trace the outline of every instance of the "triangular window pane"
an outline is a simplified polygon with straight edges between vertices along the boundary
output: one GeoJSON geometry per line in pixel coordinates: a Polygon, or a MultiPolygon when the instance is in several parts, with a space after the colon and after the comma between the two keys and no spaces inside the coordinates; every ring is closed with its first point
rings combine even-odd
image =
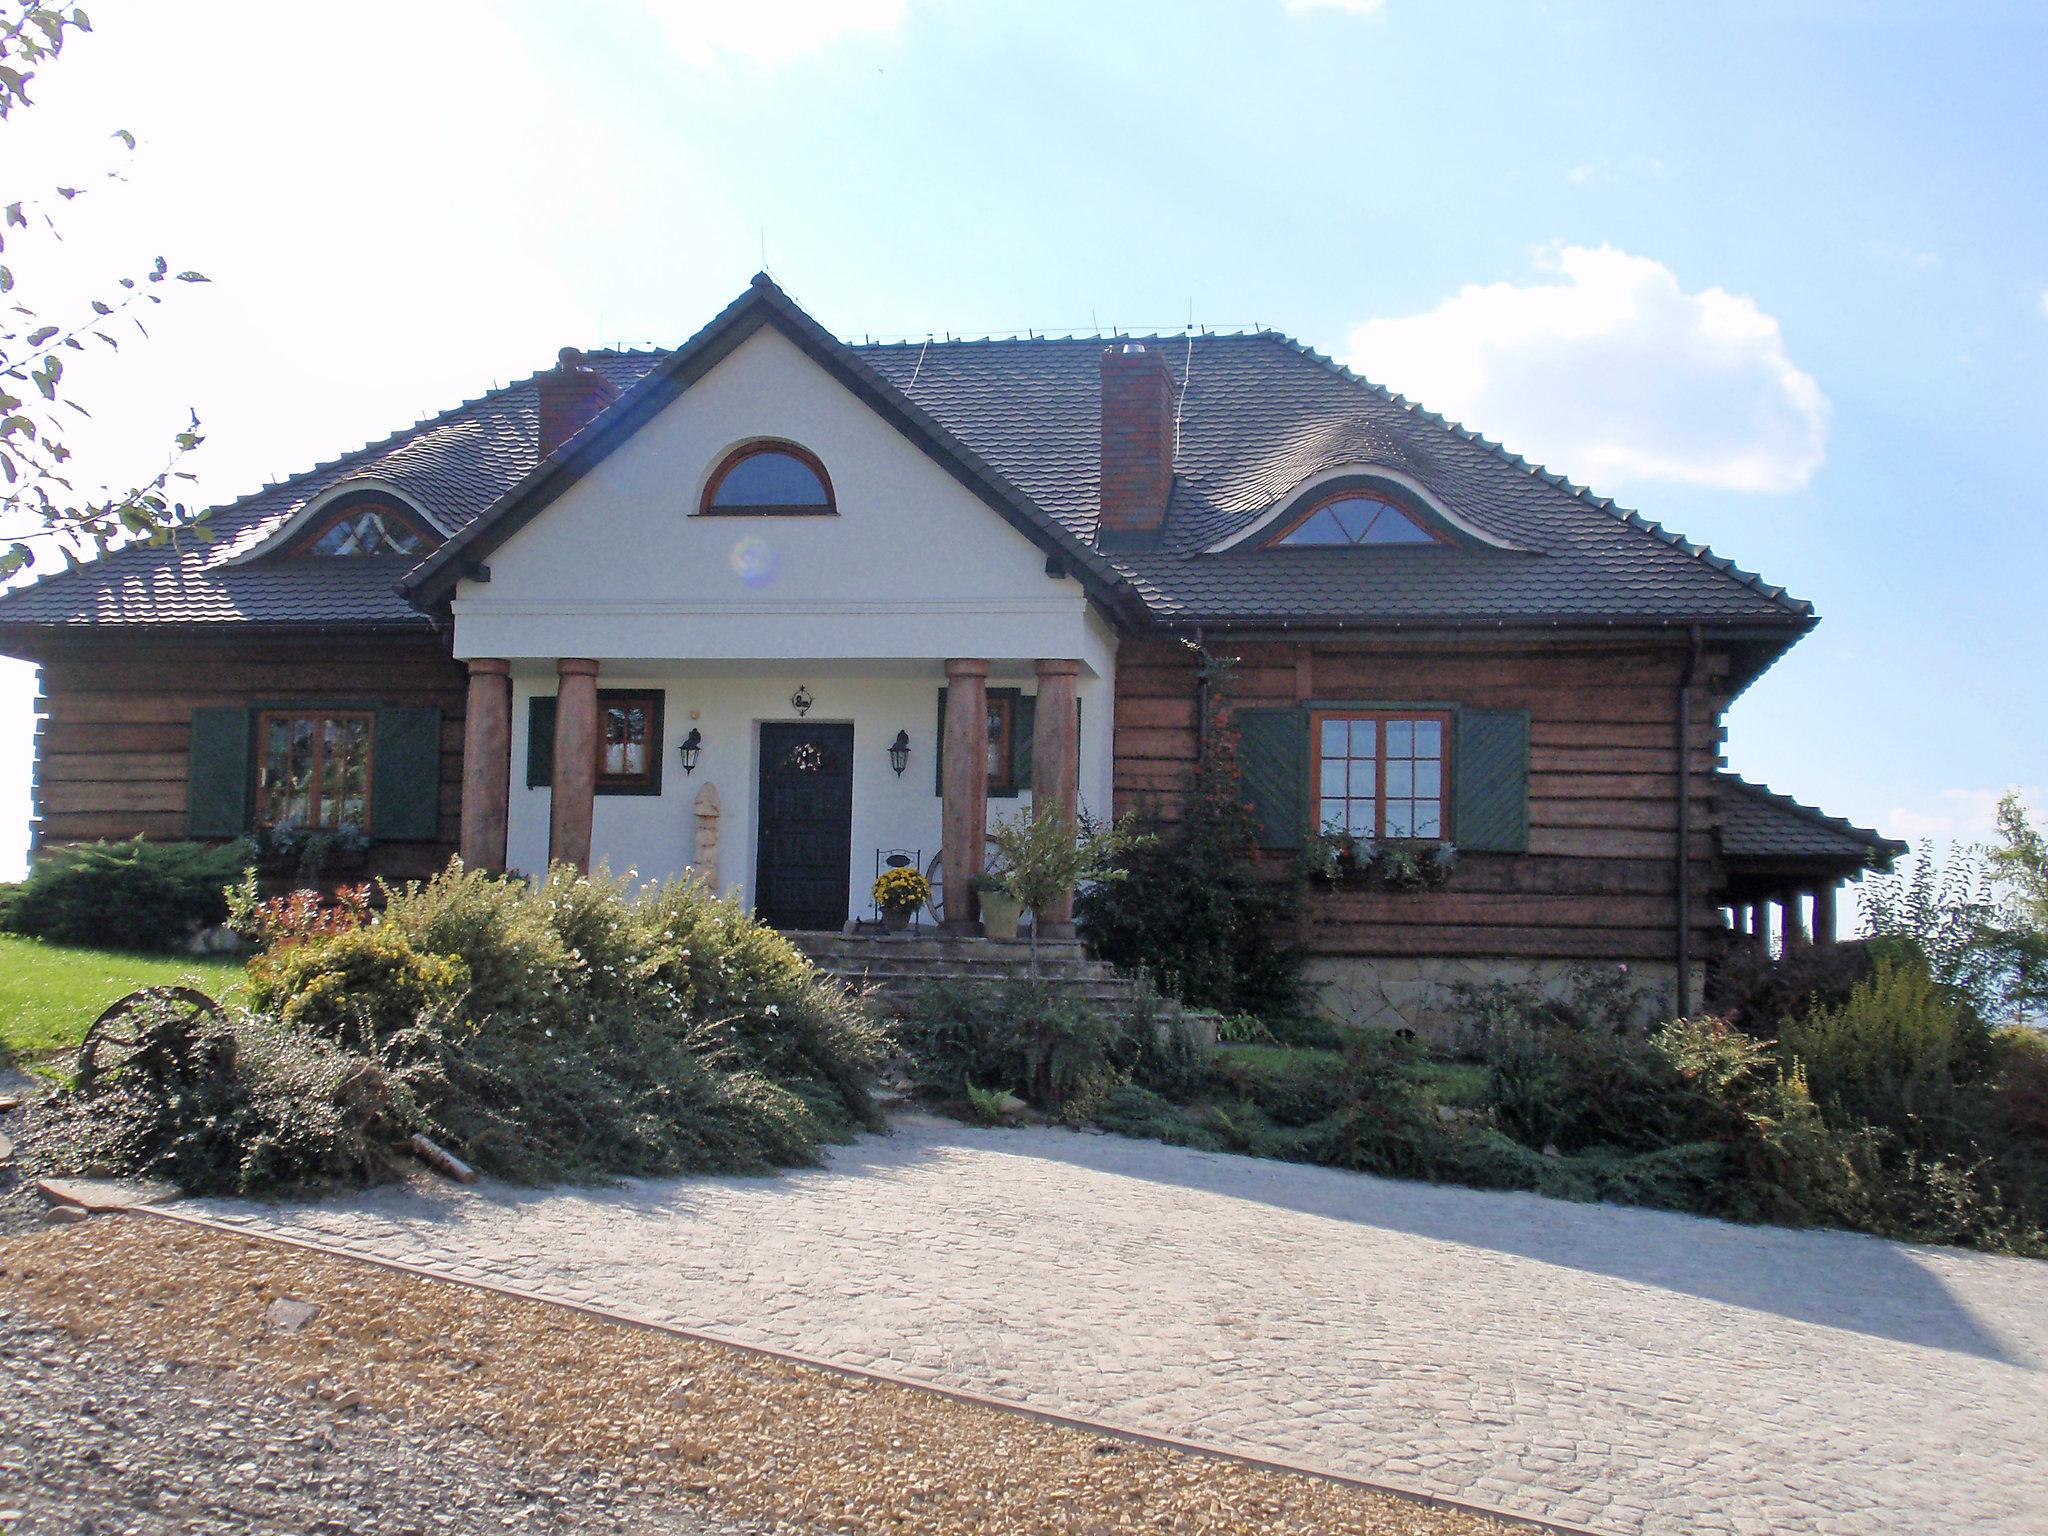
{"type": "Polygon", "coordinates": [[[420,535],[399,518],[386,516],[378,510],[367,510],[342,516],[319,535],[307,550],[312,555],[343,557],[385,555],[408,556],[420,553],[424,545],[420,535]]]}
{"type": "Polygon", "coordinates": [[[1432,535],[1422,528],[1406,512],[1383,502],[1357,542],[1369,544],[1404,544],[1437,542],[1432,535]]]}
{"type": "Polygon", "coordinates": [[[1352,532],[1344,527],[1334,508],[1327,506],[1318,510],[1278,542],[1283,545],[1347,545],[1353,542],[1352,532]]]}

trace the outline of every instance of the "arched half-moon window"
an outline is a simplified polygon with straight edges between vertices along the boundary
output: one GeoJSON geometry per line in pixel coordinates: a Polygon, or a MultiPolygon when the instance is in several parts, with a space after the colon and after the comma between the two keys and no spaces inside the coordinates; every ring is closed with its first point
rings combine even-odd
{"type": "Polygon", "coordinates": [[[1306,547],[1418,545],[1442,544],[1448,541],[1390,499],[1352,489],[1315,501],[1267,541],[1266,547],[1306,547]]]}
{"type": "Polygon", "coordinates": [[[707,481],[698,515],[832,515],[837,512],[829,477],[817,457],[795,444],[779,441],[761,441],[744,445],[728,454],[707,481]]]}
{"type": "Polygon", "coordinates": [[[381,497],[353,497],[336,505],[291,543],[291,554],[300,557],[334,558],[421,555],[439,542],[394,501],[381,497]]]}

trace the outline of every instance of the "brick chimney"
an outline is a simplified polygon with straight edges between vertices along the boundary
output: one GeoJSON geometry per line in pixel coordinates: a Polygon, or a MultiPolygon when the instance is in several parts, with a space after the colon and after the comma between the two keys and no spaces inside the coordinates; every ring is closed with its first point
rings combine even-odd
{"type": "Polygon", "coordinates": [[[539,454],[544,460],[618,397],[619,390],[599,372],[588,366],[581,352],[571,346],[560,350],[558,367],[536,377],[539,400],[539,454]]]}
{"type": "Polygon", "coordinates": [[[1161,528],[1173,481],[1174,400],[1172,379],[1162,354],[1132,341],[1108,349],[1101,356],[1100,502],[1099,538],[1115,543],[1119,536],[1155,536],[1161,528]]]}

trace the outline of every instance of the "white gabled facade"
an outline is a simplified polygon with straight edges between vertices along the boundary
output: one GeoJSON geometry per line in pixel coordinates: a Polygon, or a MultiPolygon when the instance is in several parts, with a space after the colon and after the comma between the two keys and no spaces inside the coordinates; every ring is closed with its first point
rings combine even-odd
{"type": "MultiPolygon", "coordinates": [[[[595,658],[600,689],[660,689],[665,700],[659,795],[598,795],[592,812],[591,859],[648,879],[672,877],[693,862],[696,798],[707,783],[719,790],[719,884],[746,901],[755,891],[760,725],[800,718],[790,696],[801,684],[815,700],[807,719],[854,726],[849,915],[865,915],[877,849],[922,849],[928,860],[941,846],[941,799],[935,783],[939,694],[947,657],[986,658],[989,688],[1035,692],[1038,657],[1080,661],[1080,803],[1104,815],[1110,809],[1116,634],[1073,577],[1049,575],[1045,553],[771,325],[753,334],[490,553],[488,580],[462,580],[452,603],[456,658],[503,658],[512,675],[511,780],[506,846],[509,867],[536,872],[547,865],[551,789],[526,784],[531,699],[556,693],[558,657],[595,658]],[[707,478],[734,447],[759,438],[784,439],[813,453],[831,477],[836,516],[697,516],[707,478]],[[695,772],[683,773],[677,747],[693,727],[704,743],[695,772]],[[899,777],[887,755],[900,730],[910,737],[910,764],[899,777]]],[[[1029,792],[989,801],[990,818],[1029,809],[1029,792]]]]}

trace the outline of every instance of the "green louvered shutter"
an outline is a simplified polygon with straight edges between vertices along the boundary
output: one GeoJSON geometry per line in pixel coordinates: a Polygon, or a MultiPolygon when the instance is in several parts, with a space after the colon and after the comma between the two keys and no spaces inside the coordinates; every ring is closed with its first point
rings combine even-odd
{"type": "Polygon", "coordinates": [[[1018,694],[1013,705],[1011,750],[1012,782],[1017,791],[1030,790],[1034,743],[1036,696],[1018,694]]]}
{"type": "Polygon", "coordinates": [[[944,759],[946,712],[948,689],[941,687],[937,693],[937,723],[934,752],[934,794],[943,796],[944,791],[944,759]]]}
{"type": "Polygon", "coordinates": [[[1457,717],[1452,816],[1454,841],[1462,850],[1520,852],[1528,847],[1529,716],[1527,712],[1462,710],[1457,717]]]}
{"type": "Polygon", "coordinates": [[[1307,820],[1308,761],[1308,714],[1303,709],[1237,710],[1232,719],[1238,735],[1242,795],[1252,809],[1259,845],[1270,848],[1298,848],[1307,820]]]}
{"type": "Polygon", "coordinates": [[[551,785],[556,713],[556,697],[531,697],[529,704],[526,780],[527,787],[546,787],[551,785]]]}
{"type": "Polygon", "coordinates": [[[403,841],[432,841],[439,835],[440,710],[432,708],[387,708],[377,710],[372,745],[372,833],[380,839],[403,841]]]}
{"type": "Polygon", "coordinates": [[[230,838],[240,836],[247,828],[250,776],[250,711],[239,707],[194,709],[188,768],[188,836],[199,838],[230,838]]]}

